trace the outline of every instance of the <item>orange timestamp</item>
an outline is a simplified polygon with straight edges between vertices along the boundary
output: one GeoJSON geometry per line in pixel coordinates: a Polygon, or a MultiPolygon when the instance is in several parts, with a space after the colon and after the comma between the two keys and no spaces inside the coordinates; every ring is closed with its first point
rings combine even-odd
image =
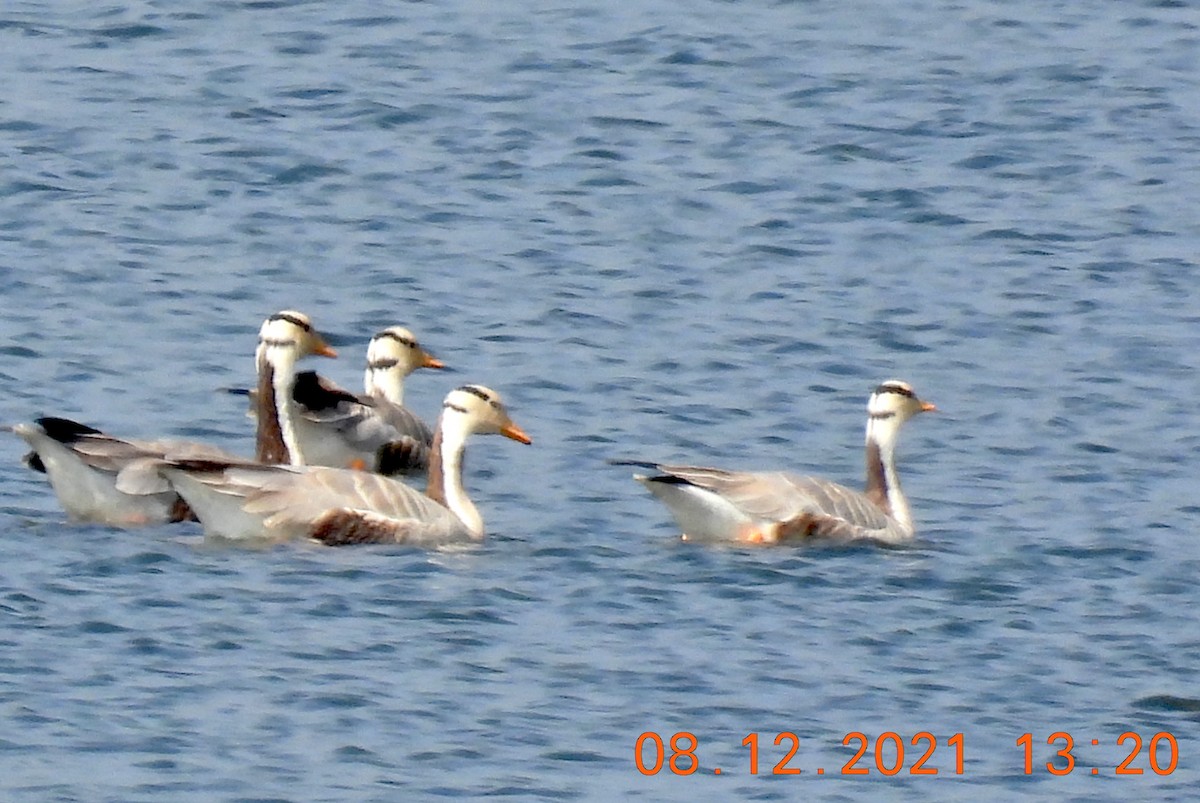
{"type": "MultiPolygon", "coordinates": [[[[918,732],[907,741],[897,733],[889,731],[880,734],[873,740],[860,731],[844,734],[841,745],[854,748],[855,752],[841,767],[837,774],[848,776],[870,775],[873,770],[884,776],[894,776],[903,772],[912,775],[939,775],[939,767],[931,763],[940,746],[937,738],[928,731],[918,732]],[[906,745],[917,749],[906,752],[906,745]],[[913,759],[906,766],[906,758],[913,759]]],[[[700,769],[699,740],[693,733],[685,731],[675,733],[665,742],[657,732],[647,731],[638,736],[634,746],[635,766],[642,775],[656,775],[665,768],[675,775],[692,775],[700,769]]],[[[800,744],[800,738],[792,731],[778,732],[771,741],[779,749],[766,758],[768,763],[777,758],[769,771],[774,775],[800,775],[804,771],[793,763],[800,744]]],[[[940,747],[949,748],[954,774],[963,774],[964,740],[962,733],[956,733],[941,742],[940,747]]],[[[750,775],[760,774],[760,734],[750,733],[740,742],[747,750],[747,767],[750,775]]],[[[814,773],[819,776],[827,774],[824,767],[817,767],[814,773]]],[[[713,768],[711,774],[722,775],[722,768],[713,768]]]]}
{"type": "MultiPolygon", "coordinates": [[[[1144,775],[1144,767],[1135,765],[1145,744],[1149,768],[1157,775],[1168,775],[1174,772],[1178,764],[1178,742],[1170,732],[1160,732],[1153,734],[1146,743],[1140,734],[1127,730],[1117,737],[1116,744],[1130,751],[1113,770],[1114,775],[1144,775]]],[[[1058,776],[1071,774],[1076,768],[1076,759],[1074,755],[1075,739],[1067,732],[1060,731],[1049,734],[1045,742],[1052,747],[1062,745],[1054,754],[1061,762],[1046,762],[1044,766],[1048,773],[1058,776]]],[[[1016,746],[1024,748],[1024,774],[1029,775],[1034,773],[1033,750],[1034,734],[1024,733],[1016,741],[1016,746]]],[[[1090,775],[1101,775],[1101,767],[1090,767],[1090,775]]],[[[1101,740],[1093,738],[1086,742],[1093,746],[1101,745],[1101,740]]]]}
{"type": "MultiPolygon", "coordinates": [[[[963,732],[940,741],[929,731],[918,732],[907,740],[895,732],[887,731],[873,739],[858,731],[845,734],[840,743],[855,752],[834,774],[846,776],[866,776],[874,772],[889,777],[903,773],[916,776],[938,775],[942,771],[963,775],[965,744],[963,732]]],[[[653,776],[667,769],[671,774],[685,776],[697,773],[701,767],[699,739],[693,732],[678,731],[665,739],[653,730],[638,735],[634,745],[634,764],[642,775],[653,776]]],[[[1146,772],[1139,759],[1145,747],[1146,763],[1150,771],[1160,776],[1172,774],[1178,766],[1179,752],[1177,739],[1169,732],[1157,732],[1146,738],[1134,731],[1125,731],[1116,737],[1115,744],[1128,752],[1111,771],[1114,775],[1142,775],[1146,772]]],[[[764,735],[777,749],[760,756],[760,733],[748,733],[740,744],[747,749],[746,766],[750,775],[759,775],[761,758],[771,763],[771,775],[801,775],[804,771],[794,763],[801,739],[791,731],[777,732],[772,740],[764,735]]],[[[1068,732],[1058,731],[1048,735],[1045,743],[1056,750],[1051,761],[1044,763],[1045,771],[1056,776],[1070,775],[1076,769],[1075,740],[1068,732]]],[[[1030,775],[1039,769],[1034,762],[1034,735],[1025,732],[1016,741],[1016,746],[1024,748],[1024,774],[1030,775]]],[[[1091,766],[1090,775],[1101,775],[1101,767],[1091,766]]],[[[1098,747],[1104,742],[1093,737],[1087,742],[1098,747]]],[[[826,775],[825,767],[816,767],[814,775],[826,775]]],[[[713,768],[706,773],[722,775],[722,768],[713,768]]]]}

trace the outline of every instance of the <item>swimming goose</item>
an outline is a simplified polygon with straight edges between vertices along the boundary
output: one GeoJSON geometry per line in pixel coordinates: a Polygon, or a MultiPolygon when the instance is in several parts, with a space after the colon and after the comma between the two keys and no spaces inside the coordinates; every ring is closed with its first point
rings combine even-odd
{"type": "Polygon", "coordinates": [[[388,475],[424,472],[428,465],[433,432],[423,421],[403,404],[404,378],[419,368],[443,368],[444,364],[422,348],[409,330],[394,325],[374,335],[368,347],[363,396],[357,396],[310,372],[301,373],[296,378],[292,395],[297,407],[296,436],[306,464],[339,467],[360,467],[388,475]]]}
{"type": "Polygon", "coordinates": [[[202,460],[160,461],[158,469],[193,509],[209,536],[230,539],[264,539],[276,541],[306,537],[331,546],[366,543],[399,543],[423,545],[478,541],[484,537],[483,519],[465,491],[462,480],[462,462],[467,439],[472,433],[499,434],[528,445],[532,440],[510,418],[497,392],[481,386],[468,384],[447,394],[435,431],[427,491],[423,494],[395,479],[368,472],[332,467],[296,467],[202,460]]]}
{"type": "Polygon", "coordinates": [[[23,459],[27,466],[46,475],[60,503],[72,521],[97,523],[122,527],[182,521],[193,518],[189,509],[176,493],[165,487],[152,494],[128,495],[116,489],[115,482],[119,471],[127,465],[150,457],[159,458],[166,456],[219,459],[229,459],[230,455],[217,447],[183,441],[157,440],[152,441],[126,440],[107,435],[94,428],[65,418],[43,417],[32,423],[23,423],[4,428],[25,440],[32,449],[23,459]]]}
{"type": "MultiPolygon", "coordinates": [[[[191,510],[165,482],[146,482],[137,494],[129,494],[117,487],[117,478],[125,470],[135,471],[149,459],[194,459],[235,460],[239,458],[208,444],[176,440],[137,440],[114,437],[87,425],[63,418],[43,417],[30,424],[20,424],[4,428],[24,439],[33,450],[23,459],[30,468],[46,474],[61,505],[72,520],[126,527],[191,519],[191,510]]],[[[295,343],[291,360],[310,354],[333,356],[334,352],[311,327],[306,316],[293,312],[282,312],[265,322],[263,329],[279,340],[290,339],[295,343]]],[[[281,429],[276,412],[265,408],[259,417],[269,425],[260,429],[260,442],[268,442],[262,431],[279,433],[281,429]]],[[[263,369],[272,368],[275,357],[288,357],[288,348],[279,346],[263,356],[263,369]]],[[[287,358],[280,361],[286,372],[287,358]]]]}
{"type": "Polygon", "coordinates": [[[879,385],[869,399],[866,435],[866,491],[861,493],[825,479],[779,472],[739,472],[710,468],[634,463],[658,472],[650,476],[634,476],[667,505],[687,539],[771,544],[813,538],[845,540],[866,539],[895,544],[912,540],[914,529],[910,508],[901,488],[895,464],[895,447],[901,425],[915,414],[935,410],[935,405],[921,400],[906,383],[892,379],[879,385]]]}

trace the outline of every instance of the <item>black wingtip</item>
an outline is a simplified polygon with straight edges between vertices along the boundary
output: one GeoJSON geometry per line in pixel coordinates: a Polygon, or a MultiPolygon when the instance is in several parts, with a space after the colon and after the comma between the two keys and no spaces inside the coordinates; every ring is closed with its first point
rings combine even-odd
{"type": "Polygon", "coordinates": [[[101,434],[99,430],[73,420],[59,417],[48,416],[36,419],[35,423],[43,429],[49,437],[61,443],[68,444],[74,442],[84,435],[101,434]]]}
{"type": "Polygon", "coordinates": [[[333,408],[344,402],[356,403],[360,401],[357,396],[334,385],[321,377],[314,371],[302,371],[295,375],[292,391],[292,397],[295,402],[312,411],[319,411],[333,408]]]}
{"type": "Polygon", "coordinates": [[[639,468],[656,473],[651,476],[644,476],[635,475],[635,479],[645,482],[653,482],[665,484],[693,484],[689,481],[667,473],[657,473],[663,471],[662,465],[658,463],[647,461],[616,459],[611,459],[607,461],[610,465],[625,466],[639,468]]]}
{"type": "Polygon", "coordinates": [[[659,470],[660,464],[652,462],[626,459],[609,459],[606,461],[609,465],[622,466],[631,466],[655,471],[659,470]]]}
{"type": "Polygon", "coordinates": [[[684,478],[668,474],[661,474],[653,476],[645,477],[644,481],[649,482],[653,482],[666,485],[694,485],[694,483],[684,478]]]}

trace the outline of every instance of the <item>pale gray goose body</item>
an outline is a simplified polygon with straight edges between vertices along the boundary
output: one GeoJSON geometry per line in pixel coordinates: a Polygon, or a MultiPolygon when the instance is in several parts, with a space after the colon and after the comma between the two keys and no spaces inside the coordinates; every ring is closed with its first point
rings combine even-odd
{"type": "MultiPolygon", "coordinates": [[[[192,519],[190,508],[157,475],[144,479],[138,493],[128,493],[117,487],[117,478],[123,473],[134,479],[140,466],[151,460],[180,459],[240,460],[217,446],[180,440],[142,440],[118,438],[81,423],[62,418],[44,417],[30,424],[19,424],[6,428],[25,440],[33,450],[24,459],[32,469],[45,473],[62,507],[72,520],[127,527],[192,519]]],[[[262,353],[260,369],[289,382],[295,360],[308,354],[334,354],[301,313],[286,311],[265,321],[262,329],[278,342],[269,355],[262,353]]],[[[263,453],[281,453],[279,410],[261,410],[259,418],[266,423],[258,434],[263,453]]]]}
{"type": "Polygon", "coordinates": [[[115,486],[118,473],[127,466],[143,459],[164,457],[230,459],[229,453],[211,445],[182,441],[160,440],[149,441],[120,439],[69,419],[43,416],[32,423],[22,423],[7,428],[26,441],[32,450],[23,460],[32,469],[45,474],[60,504],[71,520],[125,527],[181,521],[192,518],[190,510],[175,492],[167,488],[153,494],[133,495],[122,493],[115,486]]]}
{"type": "Polygon", "coordinates": [[[370,472],[328,467],[292,467],[209,461],[162,461],[158,470],[191,506],[209,536],[226,539],[279,541],[306,538],[330,545],[373,543],[398,543],[428,546],[481,540],[484,535],[483,519],[467,495],[462,479],[462,462],[467,440],[471,434],[499,434],[526,444],[531,439],[511,420],[497,392],[481,386],[467,384],[447,395],[436,429],[427,489],[424,494],[394,479],[370,472]]]}
{"type": "Polygon", "coordinates": [[[816,538],[843,540],[867,539],[894,544],[910,541],[916,533],[909,504],[901,488],[895,462],[895,449],[900,426],[915,414],[936,409],[934,405],[919,399],[908,384],[893,379],[881,384],[869,398],[866,437],[867,483],[863,493],[825,479],[782,472],[748,472],[699,467],[637,463],[658,473],[634,476],[670,509],[686,539],[696,540],[772,544],[816,538]]]}

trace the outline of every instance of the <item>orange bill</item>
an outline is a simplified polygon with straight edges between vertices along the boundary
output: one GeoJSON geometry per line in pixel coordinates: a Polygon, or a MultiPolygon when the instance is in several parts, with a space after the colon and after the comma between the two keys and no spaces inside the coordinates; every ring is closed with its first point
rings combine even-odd
{"type": "Polygon", "coordinates": [[[312,354],[332,358],[338,357],[337,351],[328,344],[320,335],[313,331],[311,335],[313,339],[312,348],[312,354]]]}
{"type": "Polygon", "coordinates": [[[500,434],[524,444],[532,444],[532,439],[516,424],[510,421],[501,427],[500,434]]]}

